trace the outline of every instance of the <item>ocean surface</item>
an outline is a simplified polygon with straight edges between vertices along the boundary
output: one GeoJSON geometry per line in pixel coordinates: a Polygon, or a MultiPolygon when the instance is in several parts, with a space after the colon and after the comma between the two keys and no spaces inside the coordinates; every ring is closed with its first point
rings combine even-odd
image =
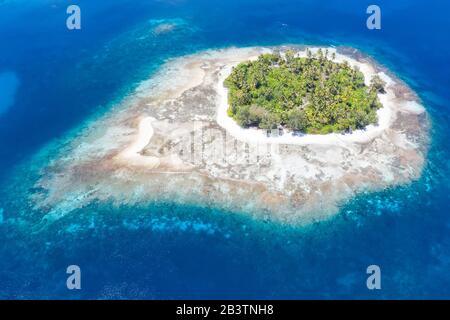
{"type": "Polygon", "coordinates": [[[368,30],[366,8],[374,1],[358,0],[240,1],[184,0],[75,0],[81,9],[82,29],[69,31],[66,27],[68,1],[51,0],[2,0],[0,4],[0,298],[114,299],[205,298],[318,298],[323,299],[450,298],[450,146],[448,135],[450,124],[450,19],[450,2],[437,0],[376,0],[382,11],[382,30],[368,30]],[[213,208],[187,207],[170,203],[136,207],[97,203],[75,211],[44,230],[35,229],[44,213],[34,209],[30,197],[41,170],[79,128],[106,113],[152,75],[168,59],[211,48],[275,44],[350,45],[372,56],[402,79],[419,95],[431,118],[430,147],[422,177],[411,184],[374,193],[362,194],[348,201],[334,218],[302,227],[297,227],[256,220],[238,212],[222,212],[213,208]],[[381,290],[368,290],[366,267],[375,264],[381,267],[381,290]],[[66,268],[73,264],[81,267],[81,290],[68,290],[66,268]],[[174,30],[157,35],[151,30],[162,23],[175,24],[174,30]]]}

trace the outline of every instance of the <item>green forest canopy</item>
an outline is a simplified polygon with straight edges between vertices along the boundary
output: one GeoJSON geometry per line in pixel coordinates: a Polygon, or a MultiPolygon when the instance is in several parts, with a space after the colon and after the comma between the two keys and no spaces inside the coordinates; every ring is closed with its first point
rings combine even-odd
{"type": "Polygon", "coordinates": [[[296,57],[294,51],[288,49],[283,56],[279,53],[261,54],[256,61],[244,62],[235,67],[224,83],[229,90],[229,103],[228,114],[242,127],[256,126],[263,129],[273,129],[281,126],[293,130],[308,133],[319,133],[344,132],[363,128],[369,124],[377,124],[376,110],[382,106],[376,93],[384,91],[385,83],[377,76],[373,77],[369,87],[364,84],[364,75],[358,70],[351,67],[347,62],[339,63],[334,62],[334,52],[328,59],[328,50],[324,51],[320,49],[315,55],[307,49],[307,57],[296,57]]]}

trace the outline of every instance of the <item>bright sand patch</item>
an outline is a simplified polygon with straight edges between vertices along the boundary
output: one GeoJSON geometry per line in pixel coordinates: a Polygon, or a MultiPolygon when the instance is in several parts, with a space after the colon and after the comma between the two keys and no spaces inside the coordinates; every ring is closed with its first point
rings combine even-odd
{"type": "Polygon", "coordinates": [[[152,169],[158,167],[160,163],[159,157],[143,156],[141,153],[143,150],[149,143],[154,133],[152,123],[155,119],[151,117],[146,117],[140,120],[139,125],[138,133],[134,142],[127,148],[120,153],[117,157],[118,160],[128,165],[137,166],[143,166],[147,168],[152,169]]]}

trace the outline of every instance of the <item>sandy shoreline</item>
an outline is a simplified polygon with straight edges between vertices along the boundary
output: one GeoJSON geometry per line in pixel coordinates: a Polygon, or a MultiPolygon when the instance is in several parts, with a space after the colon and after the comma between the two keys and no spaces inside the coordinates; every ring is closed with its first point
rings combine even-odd
{"type": "MultiPolygon", "coordinates": [[[[227,115],[228,103],[228,90],[223,84],[224,80],[231,74],[232,68],[244,60],[227,66],[221,71],[219,80],[217,86],[218,95],[217,123],[220,125],[238,140],[250,143],[265,143],[288,144],[302,145],[313,144],[338,144],[348,142],[366,143],[383,133],[389,126],[393,119],[393,114],[392,109],[398,109],[395,95],[390,87],[394,82],[390,77],[383,72],[377,72],[370,64],[359,62],[347,56],[337,53],[335,48],[328,48],[330,55],[335,52],[336,58],[334,61],[340,63],[346,61],[353,67],[357,67],[364,75],[365,85],[369,85],[372,77],[377,74],[387,83],[386,94],[377,94],[383,107],[377,111],[378,119],[378,125],[369,125],[363,130],[356,130],[352,133],[344,134],[333,133],[329,134],[307,134],[300,136],[296,136],[288,132],[281,136],[267,137],[265,130],[254,128],[242,128],[231,118],[227,115]]],[[[306,57],[306,50],[298,52],[297,56],[306,57]]],[[[319,48],[311,48],[311,52],[316,52],[319,48]]],[[[422,106],[421,110],[424,110],[422,106]]]]}

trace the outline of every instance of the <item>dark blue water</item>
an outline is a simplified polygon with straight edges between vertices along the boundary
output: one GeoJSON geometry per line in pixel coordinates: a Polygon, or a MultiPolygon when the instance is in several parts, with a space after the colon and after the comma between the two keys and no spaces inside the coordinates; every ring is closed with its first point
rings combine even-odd
{"type": "Polygon", "coordinates": [[[67,1],[6,1],[0,2],[0,241],[0,297],[5,298],[450,298],[450,205],[448,180],[450,147],[448,141],[450,86],[450,44],[448,40],[450,3],[436,0],[376,1],[382,10],[382,30],[370,31],[365,27],[366,9],[372,1],[357,0],[301,1],[145,1],[141,0],[77,1],[82,11],[82,30],[70,31],[65,26],[67,1]],[[32,208],[28,197],[39,174],[39,168],[47,163],[73,130],[107,111],[156,70],[166,59],[210,48],[283,43],[346,45],[357,47],[388,67],[416,91],[426,107],[432,122],[431,145],[425,170],[420,180],[407,186],[359,196],[343,206],[339,215],[331,220],[302,228],[255,221],[239,213],[221,212],[212,208],[194,208],[162,204],[149,207],[115,207],[105,203],[95,203],[60,220],[43,232],[32,232],[43,214],[32,208]],[[76,264],[82,268],[82,291],[66,290],[66,266],[76,264]],[[378,264],[382,270],[382,290],[369,291],[366,286],[366,266],[378,264]],[[158,18],[177,23],[181,27],[162,37],[151,37],[150,30],[158,18]]]}

